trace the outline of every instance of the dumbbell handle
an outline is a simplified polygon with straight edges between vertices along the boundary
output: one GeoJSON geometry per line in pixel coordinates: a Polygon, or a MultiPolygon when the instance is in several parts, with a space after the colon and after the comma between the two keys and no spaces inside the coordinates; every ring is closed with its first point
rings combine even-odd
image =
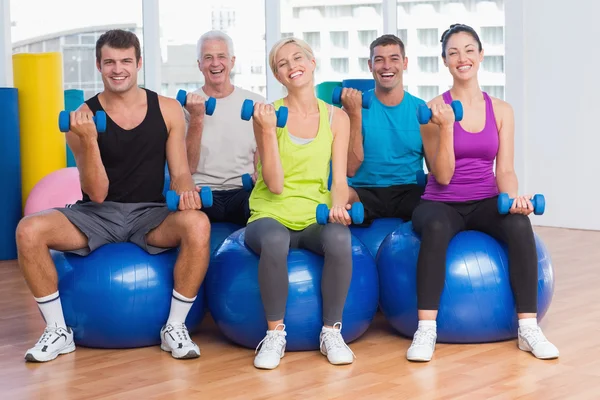
{"type": "MultiPolygon", "coordinates": [[[[241,120],[249,121],[251,117],[252,119],[254,108],[254,102],[250,99],[245,99],[242,105],[241,112],[241,120]]],[[[275,112],[277,120],[277,127],[281,128],[285,127],[287,123],[288,113],[288,107],[282,106],[277,110],[275,112]]]]}
{"type": "MultiPolygon", "coordinates": [[[[107,119],[106,113],[103,111],[97,111],[93,119],[94,124],[95,122],[96,128],[98,133],[102,133],[106,131],[107,119]]],[[[66,111],[61,111],[59,114],[59,130],[64,133],[68,132],[70,129],[70,112],[66,111]]]]}
{"type": "MultiPolygon", "coordinates": [[[[417,116],[419,123],[423,125],[429,123],[432,117],[432,112],[430,108],[425,105],[420,105],[417,110],[417,116]]],[[[455,115],[455,121],[461,121],[463,118],[463,109],[462,104],[459,100],[455,100],[450,103],[455,115]]]]}
{"type": "MultiPolygon", "coordinates": [[[[373,97],[373,91],[362,92],[362,108],[369,109],[372,103],[373,97]]],[[[334,87],[332,94],[332,103],[335,105],[341,105],[341,98],[343,87],[334,87]]]]}
{"type": "MultiPolygon", "coordinates": [[[[214,111],[216,107],[216,99],[212,97],[209,97],[205,102],[205,113],[208,115],[213,115],[214,111]]],[[[187,103],[187,93],[184,89],[180,89],[177,94],[176,98],[179,103],[184,107],[187,103]]]]}
{"type": "MultiPolygon", "coordinates": [[[[361,201],[353,203],[349,213],[352,221],[355,224],[362,224],[364,220],[364,207],[361,201]]],[[[324,225],[328,223],[330,210],[326,204],[321,203],[317,207],[316,214],[317,224],[324,225]]]]}
{"type": "MultiPolygon", "coordinates": [[[[512,206],[514,202],[514,198],[510,198],[507,193],[500,193],[498,197],[497,207],[500,214],[507,214],[512,206]]],[[[534,208],[534,215],[542,215],[545,211],[545,198],[542,194],[537,194],[530,200],[534,208]]]]}
{"type": "MultiPolygon", "coordinates": [[[[208,187],[202,187],[199,194],[202,204],[202,208],[207,208],[211,207],[213,203],[213,199],[212,190],[208,187]]],[[[180,196],[174,190],[169,190],[166,195],[167,205],[169,210],[174,211],[178,210],[180,200],[180,196]]]]}

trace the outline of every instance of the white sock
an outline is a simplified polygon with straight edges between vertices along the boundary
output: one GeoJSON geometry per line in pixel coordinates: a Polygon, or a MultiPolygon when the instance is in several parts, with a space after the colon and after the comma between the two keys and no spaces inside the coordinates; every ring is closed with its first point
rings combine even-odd
{"type": "Polygon", "coordinates": [[[173,290],[172,300],[171,305],[170,312],[167,324],[181,324],[185,323],[186,318],[197,296],[193,298],[188,298],[173,290]]]}
{"type": "Polygon", "coordinates": [[[424,330],[436,330],[437,325],[435,320],[419,320],[418,324],[418,328],[422,328],[424,330]]]}
{"type": "Polygon", "coordinates": [[[38,304],[38,308],[39,307],[46,322],[48,327],[62,327],[66,329],[67,327],[64,319],[63,312],[59,295],[58,291],[54,293],[44,297],[38,298],[34,298],[38,304]]]}
{"type": "Polygon", "coordinates": [[[519,328],[528,327],[535,327],[539,324],[538,323],[536,318],[526,318],[522,319],[519,319],[518,324],[519,322],[519,328]]]}

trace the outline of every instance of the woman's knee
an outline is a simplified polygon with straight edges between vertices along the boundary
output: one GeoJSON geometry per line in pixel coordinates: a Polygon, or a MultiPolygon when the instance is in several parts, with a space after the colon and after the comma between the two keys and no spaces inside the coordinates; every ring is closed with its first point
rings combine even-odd
{"type": "Polygon", "coordinates": [[[508,240],[513,239],[521,240],[525,238],[533,237],[533,229],[529,217],[521,214],[508,214],[502,223],[503,228],[507,236],[508,240]]]}
{"type": "Polygon", "coordinates": [[[351,251],[351,233],[348,227],[341,224],[335,223],[328,223],[323,229],[321,237],[322,237],[323,247],[325,251],[351,251]]]}

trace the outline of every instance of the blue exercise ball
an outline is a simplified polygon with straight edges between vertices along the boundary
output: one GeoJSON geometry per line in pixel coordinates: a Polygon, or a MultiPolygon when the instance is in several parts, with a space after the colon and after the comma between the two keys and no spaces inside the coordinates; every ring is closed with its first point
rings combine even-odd
{"type": "MultiPolygon", "coordinates": [[[[453,343],[484,343],[512,339],[517,336],[518,323],[514,300],[509,279],[507,246],[486,234],[476,231],[464,231],[456,235],[451,241],[447,251],[445,283],[437,319],[438,342],[453,343]]],[[[416,284],[417,262],[421,239],[412,229],[412,223],[406,223],[387,237],[382,244],[377,261],[380,283],[380,306],[387,320],[398,332],[407,337],[412,337],[418,326],[416,284]]],[[[554,290],[554,274],[549,253],[540,238],[535,234],[538,263],[538,321],[544,317],[550,305],[554,290]]]]}
{"type": "Polygon", "coordinates": [[[221,245],[226,238],[234,232],[238,230],[243,228],[243,226],[231,223],[223,222],[219,222],[215,223],[211,223],[210,250],[211,254],[221,245]]]}
{"type": "Polygon", "coordinates": [[[400,218],[379,218],[374,220],[370,226],[365,227],[350,225],[350,229],[353,235],[359,239],[367,248],[373,257],[375,259],[376,259],[379,248],[384,239],[392,232],[401,226],[405,222],[400,218]]]}
{"type": "MultiPolygon", "coordinates": [[[[221,332],[233,342],[242,346],[254,349],[264,337],[267,330],[267,325],[258,284],[258,267],[259,257],[244,244],[245,229],[237,231],[227,238],[213,256],[206,280],[206,290],[209,310],[221,332]]],[[[291,249],[288,256],[289,286],[287,306],[284,321],[287,333],[287,350],[292,351],[315,350],[319,348],[319,335],[323,324],[322,317],[321,279],[323,258],[307,250],[291,249]]],[[[366,331],[375,315],[378,305],[378,280],[375,262],[363,244],[355,238],[352,238],[353,268],[352,279],[342,318],[342,334],[347,343],[358,338],[366,331]]]]}
{"type": "MultiPolygon", "coordinates": [[[[160,330],[167,320],[170,310],[173,287],[173,269],[179,249],[172,249],[157,255],[151,255],[133,243],[115,243],[102,246],[86,256],[82,256],[56,251],[50,251],[56,265],[62,306],[66,323],[73,329],[76,344],[87,347],[116,349],[121,348],[134,348],[160,344],[160,330]]],[[[193,331],[199,327],[204,315],[204,290],[202,286],[186,320],[188,330],[193,331]]]]}

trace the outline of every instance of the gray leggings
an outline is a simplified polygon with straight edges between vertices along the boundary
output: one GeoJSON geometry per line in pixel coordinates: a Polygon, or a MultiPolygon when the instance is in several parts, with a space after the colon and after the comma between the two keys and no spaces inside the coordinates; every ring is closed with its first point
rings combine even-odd
{"type": "Polygon", "coordinates": [[[248,224],[246,228],[245,242],[255,253],[260,254],[258,277],[261,295],[267,321],[278,321],[284,318],[288,293],[288,280],[287,257],[290,248],[302,248],[324,256],[324,260],[321,289],[323,302],[323,319],[324,325],[332,326],[338,322],[342,322],[342,315],[352,275],[352,262],[351,235],[348,227],[337,223],[329,223],[325,225],[314,224],[301,231],[292,231],[274,219],[270,218],[262,218],[248,224]]]}

